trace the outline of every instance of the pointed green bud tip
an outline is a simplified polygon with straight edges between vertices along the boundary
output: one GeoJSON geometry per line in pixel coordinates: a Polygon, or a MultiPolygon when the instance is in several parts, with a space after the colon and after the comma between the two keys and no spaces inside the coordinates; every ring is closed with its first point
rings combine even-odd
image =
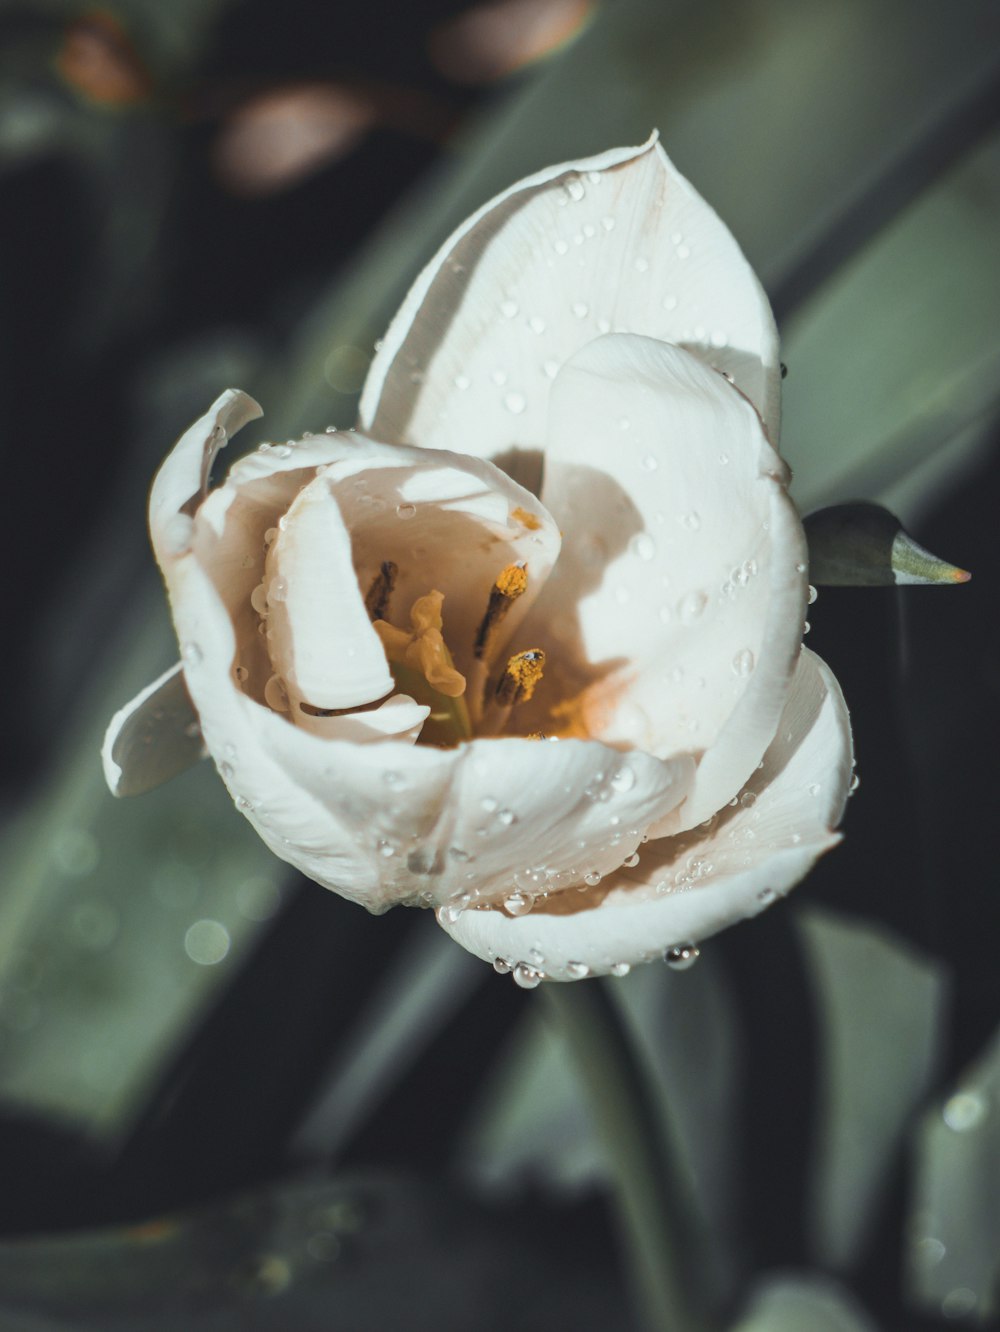
{"type": "Polygon", "coordinates": [[[913,539],[894,515],[880,505],[859,501],[827,507],[805,517],[804,524],[809,547],[810,581],[819,586],[947,585],[968,582],[971,574],[931,554],[913,539]]]}

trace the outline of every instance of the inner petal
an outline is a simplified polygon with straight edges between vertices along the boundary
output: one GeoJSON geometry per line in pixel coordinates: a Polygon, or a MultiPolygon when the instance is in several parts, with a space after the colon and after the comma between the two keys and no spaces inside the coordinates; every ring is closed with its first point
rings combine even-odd
{"type": "Polygon", "coordinates": [[[284,683],[294,714],[304,704],[324,710],[346,709],[373,702],[392,692],[393,682],[382,646],[365,609],[354,568],[350,533],[324,473],[303,488],[282,520],[268,554],[265,577],[270,655],[276,671],[284,683]]]}
{"type": "MultiPolygon", "coordinates": [[[[805,578],[793,549],[778,548],[773,508],[785,474],[751,405],[720,376],[677,347],[629,334],[595,339],[565,366],[554,385],[542,498],[567,532],[560,560],[527,629],[539,633],[560,676],[556,710],[544,716],[542,700],[519,720],[525,730],[593,735],[611,743],[666,754],[681,749],[702,751],[713,744],[771,652],[789,669],[802,629],[797,604],[784,612],[782,635],[769,635],[777,579],[804,602],[805,578]]],[[[770,737],[766,734],[749,762],[753,766],[770,737]]]]}

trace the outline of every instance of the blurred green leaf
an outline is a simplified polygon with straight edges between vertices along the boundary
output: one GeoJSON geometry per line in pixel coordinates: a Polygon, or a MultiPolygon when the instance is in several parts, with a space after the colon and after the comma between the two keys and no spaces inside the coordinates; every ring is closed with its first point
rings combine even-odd
{"type": "Polygon", "coordinates": [[[812,907],[798,909],[797,917],[812,964],[821,1012],[822,1097],[812,1190],[812,1238],[817,1258],[835,1269],[851,1265],[868,1236],[892,1166],[892,1160],[929,1085],[941,1046],[945,980],[943,969],[882,928],[812,907]]]}
{"type": "MultiPolygon", "coordinates": [[[[282,1181],[193,1212],[156,1218],[127,1227],[0,1243],[0,1325],[28,1330],[35,1318],[40,1332],[52,1324],[111,1332],[233,1332],[247,1328],[270,1332],[370,1332],[374,1329],[431,1328],[444,1332],[507,1326],[513,1311],[529,1309],[540,1325],[628,1327],[621,1317],[621,1292],[570,1243],[537,1243],[530,1223],[504,1227],[496,1216],[446,1186],[369,1173],[338,1178],[282,1181]]],[[[550,1228],[573,1227],[565,1213],[553,1212],[546,1217],[550,1228]]]]}
{"type": "Polygon", "coordinates": [[[911,1201],[909,1248],[906,1265],[906,1283],[912,1303],[930,1312],[940,1312],[948,1319],[980,1326],[993,1322],[997,1315],[1000,1290],[1000,1107],[1000,1033],[981,1057],[967,1069],[926,1114],[913,1136],[915,1181],[911,1201]]]}

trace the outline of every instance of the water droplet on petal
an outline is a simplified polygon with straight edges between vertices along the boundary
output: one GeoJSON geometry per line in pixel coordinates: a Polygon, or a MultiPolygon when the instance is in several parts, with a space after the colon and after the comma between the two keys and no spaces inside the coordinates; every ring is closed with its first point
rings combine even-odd
{"type": "Polygon", "coordinates": [[[545,320],[539,316],[532,316],[528,321],[528,327],[534,333],[539,335],[545,331],[546,325],[545,320]]]}
{"type": "Polygon", "coordinates": [[[691,624],[698,620],[702,614],[707,604],[707,598],[704,592],[697,590],[692,590],[683,597],[678,606],[678,612],[681,619],[685,624],[691,624]]]}
{"type": "Polygon", "coordinates": [[[750,675],[754,668],[755,661],[753,652],[749,648],[745,648],[740,651],[733,657],[731,665],[734,672],[737,676],[746,677],[750,675]]]}
{"type": "Polygon", "coordinates": [[[197,643],[190,641],[183,644],[181,651],[181,657],[185,664],[192,667],[200,664],[204,658],[201,649],[197,643]]]}
{"type": "Polygon", "coordinates": [[[590,975],[590,969],[588,965],[584,963],[575,961],[568,961],[566,964],[566,970],[572,979],[584,979],[590,975]]]}
{"type": "Polygon", "coordinates": [[[585,319],[589,311],[589,308],[586,303],[580,302],[576,302],[571,306],[573,315],[579,319],[585,319]]]}
{"type": "Polygon", "coordinates": [[[541,972],[523,962],[518,962],[513,970],[513,977],[515,982],[520,988],[529,990],[537,987],[543,978],[541,972]]]}
{"type": "Polygon", "coordinates": [[[269,707],[276,711],[285,712],[289,711],[289,700],[284,683],[280,676],[275,674],[270,677],[265,685],[264,694],[265,701],[269,707]]]}
{"type": "Polygon", "coordinates": [[[506,318],[514,318],[519,312],[519,307],[516,301],[510,299],[506,299],[500,303],[500,312],[506,318]]]}
{"type": "Polygon", "coordinates": [[[508,914],[515,917],[519,917],[528,914],[534,905],[534,900],[530,894],[517,891],[505,897],[503,905],[508,914]]]}
{"type": "Polygon", "coordinates": [[[628,868],[634,868],[639,864],[640,858],[638,853],[634,852],[623,861],[623,867],[628,868]]]}
{"type": "Polygon", "coordinates": [[[636,779],[635,774],[632,768],[626,765],[617,770],[610,780],[610,784],[613,789],[621,793],[625,793],[629,791],[634,787],[636,779]]]}
{"type": "Polygon", "coordinates": [[[493,968],[496,973],[502,975],[508,974],[512,969],[510,962],[501,957],[496,957],[493,962],[493,968]]]}
{"type": "Polygon", "coordinates": [[[513,414],[518,415],[524,412],[526,405],[525,397],[521,393],[511,392],[504,397],[504,405],[507,411],[513,414]]]}
{"type": "Polygon", "coordinates": [[[635,557],[645,562],[651,561],[655,557],[656,547],[653,538],[646,532],[639,532],[632,537],[629,543],[629,550],[635,557]]]}
{"type": "Polygon", "coordinates": [[[860,778],[858,774],[854,772],[848,790],[848,794],[852,795],[860,788],[860,778]]]}
{"type": "Polygon", "coordinates": [[[600,883],[602,878],[601,874],[595,871],[590,871],[584,877],[584,881],[587,886],[594,887],[600,883]]]}
{"type": "Polygon", "coordinates": [[[571,177],[565,182],[564,187],[565,192],[569,199],[574,202],[582,201],[585,196],[585,188],[581,180],[577,177],[571,177]]]}
{"type": "Polygon", "coordinates": [[[454,377],[453,383],[457,390],[464,391],[470,387],[471,382],[469,377],[463,374],[459,374],[454,377]]]}
{"type": "Polygon", "coordinates": [[[700,949],[693,943],[683,943],[666,948],[663,957],[665,962],[672,970],[681,971],[689,969],[697,960],[700,955],[700,949]]]}
{"type": "Polygon", "coordinates": [[[505,826],[511,826],[516,820],[516,815],[509,809],[505,808],[500,810],[497,815],[498,821],[505,826]]]}
{"type": "Polygon", "coordinates": [[[398,518],[402,520],[408,520],[414,518],[416,511],[416,506],[410,503],[402,503],[397,506],[395,511],[398,518]]]}
{"type": "Polygon", "coordinates": [[[282,577],[275,577],[271,582],[267,592],[267,599],[269,603],[272,602],[280,604],[286,600],[288,588],[287,580],[282,577]]]}
{"type": "Polygon", "coordinates": [[[809,584],[808,589],[807,604],[811,605],[815,603],[818,597],[818,592],[816,587],[809,584]]]}
{"type": "Polygon", "coordinates": [[[821,786],[817,783],[810,783],[806,788],[809,794],[814,797],[818,797],[821,791],[821,786]]]}
{"type": "Polygon", "coordinates": [[[700,517],[696,511],[691,511],[681,516],[680,520],[683,527],[687,530],[694,531],[700,529],[700,517]]]}
{"type": "Polygon", "coordinates": [[[618,977],[623,977],[629,974],[631,968],[631,964],[623,961],[612,964],[609,969],[611,975],[618,977]]]}

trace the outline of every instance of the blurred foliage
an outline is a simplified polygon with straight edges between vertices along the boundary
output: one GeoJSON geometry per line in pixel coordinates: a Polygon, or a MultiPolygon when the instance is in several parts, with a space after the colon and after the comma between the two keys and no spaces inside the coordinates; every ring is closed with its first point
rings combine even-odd
{"type": "Polygon", "coordinates": [[[997,1016],[993,817],[1000,682],[995,587],[1000,172],[995,102],[1000,11],[988,3],[621,0],[602,9],[563,5],[540,39],[519,9],[451,0],[341,7],[287,0],[279,18],[263,0],[128,0],[93,10],[65,0],[0,3],[0,414],[17,575],[7,583],[3,703],[5,844],[0,861],[0,1222],[12,1240],[0,1246],[4,1327],[482,1327],[629,1324],[603,1189],[609,1166],[561,1042],[528,997],[469,960],[413,912],[376,919],[286,875],[234,814],[209,770],[193,771],[139,803],[111,802],[95,755],[106,717],[170,662],[174,648],[144,529],[144,491],[166,446],[228,382],[261,398],[271,437],[351,420],[371,347],[421,263],[470,210],[529,170],[661,131],[667,150],[729,223],[770,291],[786,335],[786,440],[800,506],[876,497],[898,510],[921,542],[976,574],[962,592],[824,589],[809,640],[833,665],[854,711],[862,787],[849,809],[846,840],[789,903],[714,940],[691,974],[639,970],[614,991],[651,1075],[658,1106],[681,1139],[711,1232],[720,1299],[740,1332],[984,1325],[996,1312],[997,1016]],[[362,1196],[364,1222],[350,1236],[318,1216],[362,1196]],[[491,23],[513,41],[452,58],[491,23]]]}

